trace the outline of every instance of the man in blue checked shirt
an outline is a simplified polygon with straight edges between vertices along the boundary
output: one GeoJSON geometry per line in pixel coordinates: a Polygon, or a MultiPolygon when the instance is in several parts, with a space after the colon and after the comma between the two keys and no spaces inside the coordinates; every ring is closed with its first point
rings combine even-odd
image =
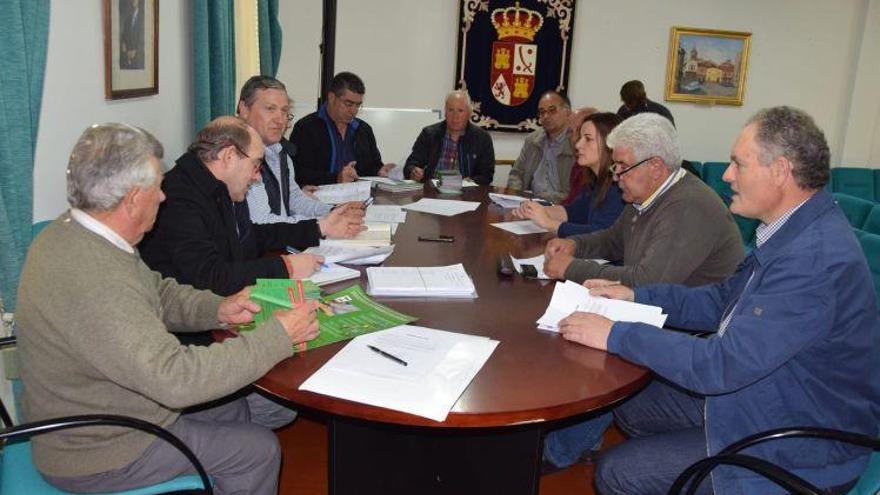
{"type": "MultiPolygon", "coordinates": [[[[721,283],[693,288],[677,285],[648,285],[634,290],[605,281],[588,281],[592,294],[660,306],[669,316],[667,323],[680,328],[713,332],[707,339],[637,323],[613,322],[595,314],[576,312],[560,322],[560,331],[565,339],[610,352],[651,369],[658,379],[614,412],[618,424],[631,438],[599,458],[595,484],[602,494],[663,494],[686,467],[748,435],[783,427],[823,427],[875,435],[880,414],[880,368],[876,366],[880,325],[871,276],[864,256],[843,213],[823,187],[829,179],[829,150],[823,133],[806,113],[785,106],[762,110],[748,122],[736,141],[724,179],[734,190],[731,212],[762,221],[757,232],[757,246],[732,277],[721,283]]],[[[830,493],[846,493],[865,469],[870,451],[822,439],[786,439],[763,443],[741,452],[774,463],[830,493]]],[[[783,490],[762,477],[738,467],[717,467],[696,493],[734,494],[779,493],[783,490]]]]}

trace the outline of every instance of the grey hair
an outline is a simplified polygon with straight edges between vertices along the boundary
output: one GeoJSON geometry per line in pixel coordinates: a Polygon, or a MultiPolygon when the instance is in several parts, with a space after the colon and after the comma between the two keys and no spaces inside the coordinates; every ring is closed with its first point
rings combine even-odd
{"type": "Polygon", "coordinates": [[[455,97],[464,97],[469,111],[472,112],[473,110],[473,106],[471,98],[466,90],[461,89],[459,90],[455,90],[448,92],[444,100],[444,110],[446,104],[450,98],[455,97]]]}
{"type": "Polygon", "coordinates": [[[636,162],[648,159],[653,156],[659,157],[670,172],[676,172],[681,166],[682,156],[677,134],[675,128],[667,118],[653,113],[641,113],[628,118],[614,128],[606,138],[606,142],[609,148],[623,147],[632,150],[636,162]]]}
{"type": "Polygon", "coordinates": [[[140,128],[120,123],[105,123],[87,128],[76,142],[70,155],[67,171],[67,195],[70,206],[87,211],[109,211],[116,207],[128,192],[134,187],[145,188],[152,186],[156,181],[160,173],[150,166],[150,157],[161,159],[164,153],[161,143],[150,133],[140,128]]]}
{"type": "Polygon", "coordinates": [[[830,151],[823,132],[809,115],[801,110],[786,106],[780,106],[761,110],[750,119],[746,125],[756,124],[756,139],[759,149],[759,158],[762,165],[768,165],[778,157],[783,156],[793,163],[792,174],[798,186],[804,189],[819,189],[829,182],[830,174],[830,151]]]}
{"type": "Polygon", "coordinates": [[[244,103],[246,107],[251,107],[257,97],[257,92],[260,90],[274,89],[281,90],[287,93],[286,86],[280,81],[271,76],[257,75],[248,79],[243,86],[240,92],[240,96],[239,101],[244,103]]]}

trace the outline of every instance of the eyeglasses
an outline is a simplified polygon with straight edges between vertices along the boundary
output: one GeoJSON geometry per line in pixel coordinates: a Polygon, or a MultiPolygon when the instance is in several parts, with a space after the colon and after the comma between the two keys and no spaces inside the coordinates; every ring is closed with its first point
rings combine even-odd
{"type": "Polygon", "coordinates": [[[363,102],[356,102],[351,100],[340,98],[341,101],[344,106],[349,109],[355,108],[359,109],[363,106],[363,102]]]}
{"type": "Polygon", "coordinates": [[[558,109],[556,106],[550,106],[549,108],[543,109],[539,108],[538,112],[538,116],[540,117],[544,117],[549,115],[553,115],[557,113],[558,109]]]}
{"type": "Polygon", "coordinates": [[[286,116],[287,122],[289,123],[294,119],[295,115],[292,113],[287,113],[286,116]]]}
{"type": "Polygon", "coordinates": [[[610,170],[616,179],[618,179],[623,175],[627,173],[645,163],[655,158],[655,156],[652,156],[640,161],[633,165],[626,168],[621,168],[625,166],[625,164],[621,162],[613,162],[610,167],[610,170]]]}
{"type": "Polygon", "coordinates": [[[262,166],[263,158],[254,158],[250,156],[246,153],[241,150],[238,146],[235,146],[236,151],[241,157],[245,158],[251,162],[254,173],[259,172],[262,166]]]}

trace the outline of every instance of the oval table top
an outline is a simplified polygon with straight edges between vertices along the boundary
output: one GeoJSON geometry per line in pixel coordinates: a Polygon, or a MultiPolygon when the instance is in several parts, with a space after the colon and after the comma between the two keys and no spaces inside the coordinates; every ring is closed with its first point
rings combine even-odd
{"type": "MultiPolygon", "coordinates": [[[[555,333],[537,330],[535,321],[546,311],[555,282],[525,279],[518,275],[507,279],[497,274],[496,261],[499,256],[509,253],[521,258],[539,255],[551,234],[515,235],[490,225],[494,222],[513,220],[511,213],[488,201],[489,187],[469,188],[460,196],[440,195],[427,186],[424,191],[404,194],[376,194],[376,204],[408,204],[424,197],[481,201],[477,211],[449,217],[410,211],[394,236],[395,252],[385,261],[384,266],[438,266],[462,263],[474,281],[479,296],[475,299],[400,298],[374,297],[378,301],[404,313],[419,316],[414,325],[488,337],[501,342],[455,404],[446,420],[442,423],[409,414],[298,390],[299,386],[347,343],[342,342],[297,354],[281,362],[256,383],[259,387],[295,404],[337,415],[377,422],[416,426],[443,427],[496,427],[556,420],[604,407],[632,395],[649,381],[650,373],[643,368],[610,354],[566,341],[555,333]],[[420,242],[418,236],[434,236],[439,234],[455,236],[454,243],[420,242]]],[[[350,280],[324,288],[330,293],[351,284],[350,280]]],[[[366,275],[362,269],[361,284],[366,287],[366,275]]]]}

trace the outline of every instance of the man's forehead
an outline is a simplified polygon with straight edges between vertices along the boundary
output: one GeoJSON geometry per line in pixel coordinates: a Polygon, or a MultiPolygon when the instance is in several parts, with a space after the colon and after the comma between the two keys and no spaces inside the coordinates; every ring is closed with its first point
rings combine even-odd
{"type": "Polygon", "coordinates": [[[538,106],[544,108],[552,106],[560,106],[562,103],[562,99],[558,95],[554,94],[546,95],[539,100],[538,106]]]}
{"type": "Polygon", "coordinates": [[[288,94],[283,90],[275,88],[266,88],[257,90],[256,95],[256,101],[269,102],[284,105],[289,105],[290,101],[288,94]]]}
{"type": "Polygon", "coordinates": [[[344,89],[342,94],[339,98],[357,102],[363,99],[364,95],[354,92],[348,89],[344,89]]]}

